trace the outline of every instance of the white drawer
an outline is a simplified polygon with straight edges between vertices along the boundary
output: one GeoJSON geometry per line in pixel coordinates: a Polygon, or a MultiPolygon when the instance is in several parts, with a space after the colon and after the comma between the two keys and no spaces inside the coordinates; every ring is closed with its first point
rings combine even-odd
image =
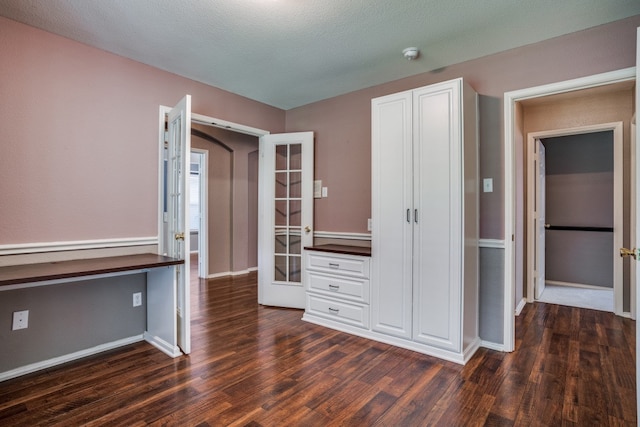
{"type": "Polygon", "coordinates": [[[307,294],[307,311],[314,315],[367,329],[369,328],[369,305],[353,304],[322,297],[317,295],[307,294]]]}
{"type": "Polygon", "coordinates": [[[312,272],[307,272],[306,281],[309,291],[321,293],[338,298],[343,298],[365,303],[369,303],[369,280],[333,275],[327,275],[322,273],[312,272]]]}
{"type": "Polygon", "coordinates": [[[370,258],[366,257],[351,255],[345,255],[329,253],[308,251],[306,259],[307,263],[306,268],[309,269],[337,274],[342,274],[369,279],[370,263],[370,258]]]}

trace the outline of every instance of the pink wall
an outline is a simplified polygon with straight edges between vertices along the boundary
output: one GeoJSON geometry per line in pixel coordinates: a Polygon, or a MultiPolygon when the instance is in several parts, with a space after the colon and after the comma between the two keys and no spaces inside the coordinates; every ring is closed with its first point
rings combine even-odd
{"type": "Polygon", "coordinates": [[[494,193],[481,193],[481,238],[503,238],[502,126],[502,100],[504,92],[628,67],[635,65],[635,32],[640,23],[640,16],[444,68],[440,72],[425,73],[290,110],[284,111],[11,21],[0,17],[0,111],[2,115],[0,169],[0,244],[153,236],[157,235],[157,135],[158,105],[172,105],[188,92],[193,96],[193,111],[275,132],[311,130],[316,132],[316,178],[329,188],[329,198],[315,200],[315,230],[365,232],[370,212],[370,98],[462,76],[480,93],[480,177],[494,177],[494,193]]]}
{"type": "Polygon", "coordinates": [[[635,66],[636,27],[640,26],[640,15],[624,20],[448,67],[438,72],[425,73],[289,110],[286,114],[286,130],[290,132],[308,130],[316,131],[316,179],[321,179],[329,189],[329,198],[315,200],[315,230],[366,232],[366,221],[370,216],[370,164],[371,160],[370,139],[370,102],[371,98],[463,76],[480,95],[480,178],[490,177],[494,179],[494,193],[481,193],[480,206],[480,237],[502,239],[504,232],[503,182],[502,101],[505,92],[635,66]]]}
{"type": "Polygon", "coordinates": [[[157,236],[158,124],[159,105],[173,105],[186,94],[191,94],[194,112],[276,132],[284,131],[285,112],[281,110],[190,80],[0,17],[0,116],[4,118],[0,133],[1,152],[0,160],[0,244],[65,241],[126,237],[157,236]]]}

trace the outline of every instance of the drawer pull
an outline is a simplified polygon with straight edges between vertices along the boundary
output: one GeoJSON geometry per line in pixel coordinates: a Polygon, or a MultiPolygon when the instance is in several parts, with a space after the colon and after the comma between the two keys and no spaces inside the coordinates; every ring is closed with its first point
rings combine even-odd
{"type": "Polygon", "coordinates": [[[339,313],[339,309],[337,309],[329,307],[329,309],[328,307],[329,312],[336,314],[337,314],[339,313]]]}
{"type": "Polygon", "coordinates": [[[329,284],[328,286],[330,290],[338,291],[340,287],[337,285],[329,284]]]}
{"type": "Polygon", "coordinates": [[[337,263],[329,263],[329,267],[336,269],[339,268],[339,264],[337,263]]]}

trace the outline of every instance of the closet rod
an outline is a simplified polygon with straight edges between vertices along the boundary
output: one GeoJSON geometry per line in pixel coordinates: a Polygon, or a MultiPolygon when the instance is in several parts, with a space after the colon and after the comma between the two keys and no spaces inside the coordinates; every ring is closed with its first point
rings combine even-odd
{"type": "Polygon", "coordinates": [[[596,227],[574,226],[565,226],[553,225],[545,224],[545,228],[548,230],[559,230],[578,231],[601,232],[612,232],[614,231],[613,227],[596,227]]]}

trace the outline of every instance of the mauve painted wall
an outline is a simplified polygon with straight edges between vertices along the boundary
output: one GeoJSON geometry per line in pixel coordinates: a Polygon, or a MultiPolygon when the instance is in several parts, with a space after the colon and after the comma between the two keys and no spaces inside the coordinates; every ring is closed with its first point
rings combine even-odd
{"type": "Polygon", "coordinates": [[[494,193],[480,193],[480,238],[504,239],[502,101],[505,92],[635,66],[636,29],[640,24],[640,15],[627,19],[493,55],[447,67],[439,72],[424,73],[289,110],[286,114],[286,128],[288,132],[308,130],[315,131],[316,153],[315,176],[329,188],[328,198],[315,200],[315,230],[366,232],[367,220],[370,216],[371,168],[370,100],[375,97],[426,85],[462,76],[481,95],[480,122],[480,178],[490,177],[494,179],[494,193]]]}
{"type": "Polygon", "coordinates": [[[2,152],[0,159],[0,244],[65,241],[110,238],[157,236],[158,124],[159,105],[173,105],[186,94],[191,94],[194,112],[232,121],[275,132],[284,131],[285,111],[190,80],[0,17],[0,116],[4,118],[0,133],[2,152]]]}

